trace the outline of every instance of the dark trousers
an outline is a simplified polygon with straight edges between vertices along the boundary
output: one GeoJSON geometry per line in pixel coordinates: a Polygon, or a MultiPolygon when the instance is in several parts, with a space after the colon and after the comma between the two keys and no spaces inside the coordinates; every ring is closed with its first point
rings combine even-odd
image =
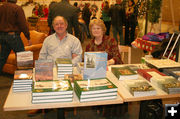
{"type": "Polygon", "coordinates": [[[135,22],[130,22],[127,20],[126,19],[125,32],[125,45],[131,45],[131,41],[132,43],[135,39],[135,29],[136,27],[135,22]]]}
{"type": "Polygon", "coordinates": [[[111,23],[111,21],[104,21],[104,23],[106,27],[106,33],[105,34],[109,36],[110,29],[111,23]]]}
{"type": "Polygon", "coordinates": [[[24,45],[20,37],[20,34],[18,33],[19,34],[15,33],[10,35],[10,34],[3,32],[4,33],[0,32],[0,42],[1,46],[0,59],[0,72],[1,74],[4,64],[5,64],[8,57],[12,49],[15,53],[17,52],[24,51],[24,45]]]}
{"type": "Polygon", "coordinates": [[[57,119],[65,119],[64,108],[58,108],[57,111],[57,119]]]}

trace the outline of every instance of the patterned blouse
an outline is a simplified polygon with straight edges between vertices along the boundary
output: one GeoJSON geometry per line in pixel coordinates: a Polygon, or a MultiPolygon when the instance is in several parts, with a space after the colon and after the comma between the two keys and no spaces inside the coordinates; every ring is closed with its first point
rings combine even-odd
{"type": "Polygon", "coordinates": [[[110,36],[103,36],[102,43],[98,45],[95,44],[95,39],[92,39],[90,43],[87,45],[85,50],[86,52],[91,51],[106,51],[108,54],[108,60],[112,59],[113,58],[115,62],[115,64],[123,64],[121,57],[121,56],[118,49],[118,45],[115,39],[113,38],[108,37],[110,36]]]}

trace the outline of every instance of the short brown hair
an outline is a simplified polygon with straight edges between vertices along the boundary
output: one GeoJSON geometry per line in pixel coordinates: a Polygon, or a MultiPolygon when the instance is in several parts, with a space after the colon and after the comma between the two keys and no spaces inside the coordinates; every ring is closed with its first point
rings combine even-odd
{"type": "Polygon", "coordinates": [[[98,19],[94,19],[90,22],[89,27],[89,28],[91,36],[93,36],[92,33],[92,27],[93,25],[97,25],[101,27],[103,32],[103,36],[104,35],[106,31],[106,27],[103,21],[104,20],[98,19]]]}
{"type": "Polygon", "coordinates": [[[63,19],[66,25],[67,24],[68,26],[68,23],[66,19],[62,16],[57,16],[53,19],[52,24],[53,25],[56,18],[59,17],[63,18],[63,19]]]}

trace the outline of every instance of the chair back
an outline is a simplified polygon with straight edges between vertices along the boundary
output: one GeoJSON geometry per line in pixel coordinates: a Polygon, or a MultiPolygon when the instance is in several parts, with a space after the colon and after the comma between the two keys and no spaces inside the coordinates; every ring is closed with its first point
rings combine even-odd
{"type": "Polygon", "coordinates": [[[127,53],[128,58],[127,62],[129,63],[127,64],[131,64],[131,47],[128,46],[118,45],[119,51],[121,55],[121,57],[124,63],[125,61],[125,53],[127,53]]]}

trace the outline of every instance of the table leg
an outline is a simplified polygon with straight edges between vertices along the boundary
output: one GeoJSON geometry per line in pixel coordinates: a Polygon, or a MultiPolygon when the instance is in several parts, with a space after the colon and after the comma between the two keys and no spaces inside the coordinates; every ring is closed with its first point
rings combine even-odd
{"type": "Polygon", "coordinates": [[[57,119],[65,119],[64,108],[58,108],[57,111],[57,119]]]}

